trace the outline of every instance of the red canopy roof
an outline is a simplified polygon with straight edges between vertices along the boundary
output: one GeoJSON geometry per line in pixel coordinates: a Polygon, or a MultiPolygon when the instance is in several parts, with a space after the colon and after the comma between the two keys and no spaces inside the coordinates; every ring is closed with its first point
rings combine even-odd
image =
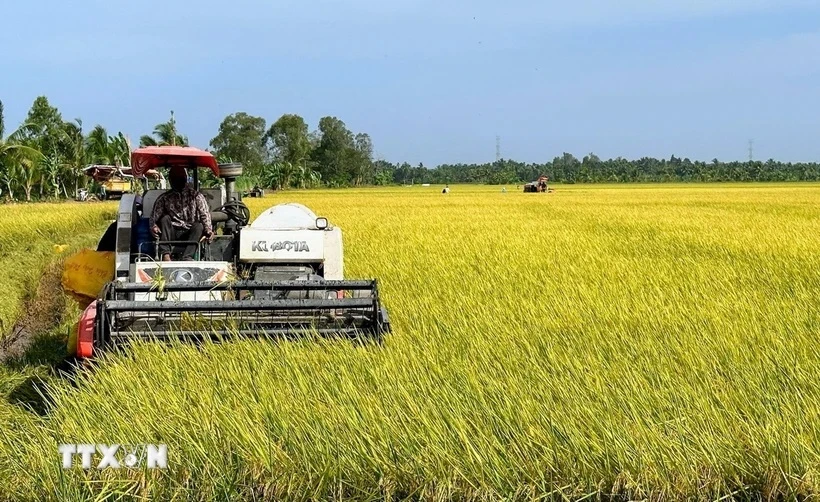
{"type": "Polygon", "coordinates": [[[135,176],[140,177],[148,170],[163,167],[173,167],[178,166],[188,168],[209,167],[215,175],[219,177],[219,168],[216,160],[211,153],[194,147],[170,146],[151,146],[135,149],[131,155],[131,165],[135,176]]]}

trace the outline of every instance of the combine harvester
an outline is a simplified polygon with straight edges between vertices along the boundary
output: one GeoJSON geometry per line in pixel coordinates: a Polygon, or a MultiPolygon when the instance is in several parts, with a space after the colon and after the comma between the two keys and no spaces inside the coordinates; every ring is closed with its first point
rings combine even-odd
{"type": "Polygon", "coordinates": [[[345,280],[343,274],[343,251],[341,230],[300,204],[289,203],[272,206],[250,223],[250,213],[235,188],[235,179],[243,173],[240,164],[218,164],[211,153],[191,147],[143,147],[132,152],[131,166],[136,177],[150,170],[184,166],[193,176],[193,183],[205,196],[210,207],[215,236],[212,242],[205,240],[197,243],[170,241],[164,243],[181,248],[194,243],[198,246],[197,260],[179,261],[179,254],[172,252],[172,261],[160,261],[157,248],[159,243],[150,233],[148,222],[156,200],[165,190],[147,190],[141,198],[134,194],[125,194],[120,201],[117,218],[101,241],[98,251],[114,251],[114,273],[96,299],[86,307],[77,326],[76,357],[89,358],[101,351],[141,338],[201,340],[205,338],[220,339],[233,335],[290,338],[308,333],[338,336],[380,338],[391,330],[387,312],[380,302],[376,280],[345,280]],[[199,188],[199,168],[208,168],[225,183],[221,188],[199,188]]]}
{"type": "Polygon", "coordinates": [[[526,184],[524,186],[523,192],[528,193],[552,193],[554,190],[548,187],[549,177],[542,175],[535,181],[533,181],[526,184]]]}

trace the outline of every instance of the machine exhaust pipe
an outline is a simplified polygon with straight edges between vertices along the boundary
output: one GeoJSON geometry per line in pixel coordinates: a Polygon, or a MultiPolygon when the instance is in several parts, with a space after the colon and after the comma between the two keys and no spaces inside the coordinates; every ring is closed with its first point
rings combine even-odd
{"type": "Polygon", "coordinates": [[[219,165],[219,177],[225,180],[226,197],[226,201],[237,200],[241,200],[241,195],[236,191],[235,184],[236,178],[242,175],[243,171],[242,163],[224,163],[219,165]]]}

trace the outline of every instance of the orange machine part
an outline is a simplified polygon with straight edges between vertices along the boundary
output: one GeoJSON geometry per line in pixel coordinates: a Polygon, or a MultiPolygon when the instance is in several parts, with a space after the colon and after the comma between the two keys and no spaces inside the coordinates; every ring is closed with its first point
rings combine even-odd
{"type": "Polygon", "coordinates": [[[77,350],[77,356],[81,358],[90,358],[93,353],[94,325],[96,317],[97,305],[97,301],[93,301],[83,312],[78,325],[77,350]]]}

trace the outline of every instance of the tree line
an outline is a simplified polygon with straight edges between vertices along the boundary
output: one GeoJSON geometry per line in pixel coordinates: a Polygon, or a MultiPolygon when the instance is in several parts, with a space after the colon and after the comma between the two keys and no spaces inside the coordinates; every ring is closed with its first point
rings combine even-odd
{"type": "Polygon", "coordinates": [[[398,164],[376,161],[377,169],[384,172],[383,178],[400,184],[427,183],[437,184],[450,183],[516,184],[535,180],[541,175],[549,176],[550,181],[570,184],[581,183],[702,182],[731,182],[820,181],[820,164],[815,162],[786,163],[770,159],[766,161],[742,161],[723,162],[716,159],[707,162],[672,156],[668,159],[659,159],[648,157],[632,160],[621,158],[603,160],[591,153],[580,160],[569,152],[544,163],[526,163],[503,159],[492,163],[476,164],[444,164],[430,170],[421,165],[414,167],[406,163],[398,164]]]}
{"type": "MultiPolygon", "coordinates": [[[[320,119],[317,130],[311,131],[303,118],[294,114],[284,114],[268,127],[264,118],[239,112],[227,116],[220,124],[216,135],[205,148],[213,153],[220,162],[241,162],[244,166],[244,174],[239,181],[240,187],[257,186],[276,189],[293,188],[359,186],[373,183],[373,145],[368,133],[353,133],[340,118],[327,116],[320,119]]],[[[120,131],[112,135],[100,124],[86,132],[81,118],[66,122],[58,109],[50,104],[46,96],[39,96],[35,100],[22,124],[13,131],[6,132],[2,101],[0,101],[0,200],[36,200],[74,197],[78,189],[94,184],[83,172],[84,167],[94,164],[129,166],[131,150],[136,146],[189,145],[188,137],[178,130],[173,111],[168,121],[157,124],[151,133],[140,136],[138,145],[132,145],[130,139],[120,131]]],[[[213,185],[221,182],[203,170],[203,183],[213,185]]]]}
{"type": "MultiPolygon", "coordinates": [[[[222,162],[241,162],[246,169],[239,186],[257,186],[270,189],[432,183],[520,184],[547,174],[552,182],[581,183],[767,181],[820,181],[820,163],[787,163],[775,161],[722,162],[715,159],[707,162],[672,156],[668,159],[644,158],[633,160],[621,158],[603,160],[591,153],[579,159],[569,152],[543,163],[525,163],[506,159],[480,164],[443,164],[433,168],[373,159],[373,142],[367,133],[351,131],[340,118],[329,116],[320,119],[316,130],[311,131],[306,121],[297,114],[284,114],[269,126],[263,117],[238,112],[225,117],[207,148],[222,162]]],[[[100,124],[86,132],[81,119],[66,121],[44,95],[34,100],[23,124],[6,134],[2,104],[0,100],[0,198],[4,200],[26,200],[73,197],[77,190],[92,183],[83,174],[83,168],[91,164],[128,166],[133,146],[128,137],[121,132],[111,134],[100,124]]],[[[156,125],[152,133],[139,137],[139,146],[158,145],[189,145],[188,138],[177,129],[172,111],[170,119],[156,125]]],[[[215,184],[219,180],[206,176],[204,183],[215,184]]]]}

